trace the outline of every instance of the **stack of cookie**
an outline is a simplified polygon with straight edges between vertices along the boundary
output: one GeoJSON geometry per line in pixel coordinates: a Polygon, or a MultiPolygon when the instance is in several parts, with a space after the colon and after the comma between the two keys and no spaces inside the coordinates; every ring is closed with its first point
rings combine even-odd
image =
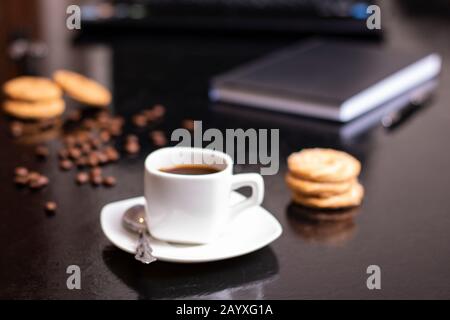
{"type": "Polygon", "coordinates": [[[358,182],[358,178],[361,168],[360,162],[352,156],[344,152],[331,149],[312,148],[314,149],[303,149],[302,151],[291,154],[288,159],[288,165],[289,171],[286,177],[286,182],[288,186],[292,191],[294,202],[307,207],[319,209],[339,209],[357,206],[361,203],[364,193],[362,185],[358,182]]]}
{"type": "Polygon", "coordinates": [[[28,76],[23,76],[12,79],[5,83],[3,87],[4,92],[8,98],[3,105],[4,111],[10,115],[17,118],[27,120],[39,120],[55,118],[61,115],[65,109],[65,103],[62,97],[64,92],[70,97],[77,101],[90,106],[97,107],[105,107],[109,105],[111,101],[111,94],[109,90],[97,82],[82,75],[68,70],[58,70],[53,75],[53,81],[42,77],[28,76]]]}
{"type": "Polygon", "coordinates": [[[23,76],[11,80],[5,83],[3,87],[4,92],[8,98],[3,105],[4,111],[10,115],[21,119],[32,120],[36,120],[54,118],[62,114],[65,108],[65,103],[62,97],[62,91],[60,87],[49,79],[39,77],[23,76]]]}

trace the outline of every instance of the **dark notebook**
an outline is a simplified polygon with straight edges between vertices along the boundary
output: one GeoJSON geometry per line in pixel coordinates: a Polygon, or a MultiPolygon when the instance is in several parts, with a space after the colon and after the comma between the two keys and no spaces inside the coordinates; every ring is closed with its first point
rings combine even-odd
{"type": "Polygon", "coordinates": [[[386,103],[413,88],[437,76],[441,68],[441,58],[436,54],[421,55],[380,48],[375,45],[366,44],[312,41],[283,50],[214,78],[211,83],[210,96],[212,100],[299,114],[345,122],[386,103]]]}

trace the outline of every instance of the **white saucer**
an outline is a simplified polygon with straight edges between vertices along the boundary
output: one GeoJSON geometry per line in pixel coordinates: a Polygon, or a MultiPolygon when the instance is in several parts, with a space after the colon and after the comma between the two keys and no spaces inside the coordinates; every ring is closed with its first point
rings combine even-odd
{"type": "MultiPolygon", "coordinates": [[[[150,239],[154,255],[158,260],[163,261],[181,263],[192,263],[207,262],[227,259],[247,254],[257,250],[267,245],[279,237],[282,232],[282,228],[278,221],[264,208],[258,206],[247,209],[241,213],[225,227],[224,231],[213,243],[202,245],[187,245],[164,242],[153,238],[150,239]]],[[[108,204],[104,206],[101,212],[101,226],[103,231],[106,236],[114,245],[123,250],[130,253],[135,253],[138,236],[128,231],[122,226],[121,219],[125,210],[133,205],[146,203],[144,197],[137,197],[108,204]]],[[[244,198],[242,195],[236,192],[232,192],[230,198],[231,204],[236,203],[244,198]]]]}

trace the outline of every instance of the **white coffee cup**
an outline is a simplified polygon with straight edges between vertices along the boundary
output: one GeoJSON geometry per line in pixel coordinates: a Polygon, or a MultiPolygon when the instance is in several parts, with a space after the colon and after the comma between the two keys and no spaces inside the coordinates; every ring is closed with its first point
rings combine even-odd
{"type": "Polygon", "coordinates": [[[181,243],[204,244],[213,241],[220,233],[223,227],[233,218],[247,208],[260,205],[264,195],[264,182],[260,174],[252,173],[232,175],[233,161],[227,154],[207,149],[183,147],[170,147],[160,149],[150,154],[145,161],[144,193],[146,201],[146,217],[149,231],[153,237],[165,241],[181,243]],[[161,170],[182,165],[193,165],[203,164],[221,170],[215,173],[196,175],[178,174],[165,172],[161,170]],[[252,187],[252,195],[231,207],[229,201],[231,191],[246,186],[252,187]]]}

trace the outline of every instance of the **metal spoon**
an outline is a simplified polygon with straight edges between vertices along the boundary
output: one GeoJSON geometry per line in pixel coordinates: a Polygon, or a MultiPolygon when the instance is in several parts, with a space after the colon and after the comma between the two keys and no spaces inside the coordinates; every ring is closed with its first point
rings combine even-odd
{"type": "Polygon", "coordinates": [[[147,226],[145,220],[145,209],[143,205],[135,205],[126,210],[122,218],[122,223],[125,228],[131,231],[139,234],[139,238],[137,246],[135,258],[143,263],[148,264],[157,260],[152,254],[152,249],[147,234],[147,226]]]}

